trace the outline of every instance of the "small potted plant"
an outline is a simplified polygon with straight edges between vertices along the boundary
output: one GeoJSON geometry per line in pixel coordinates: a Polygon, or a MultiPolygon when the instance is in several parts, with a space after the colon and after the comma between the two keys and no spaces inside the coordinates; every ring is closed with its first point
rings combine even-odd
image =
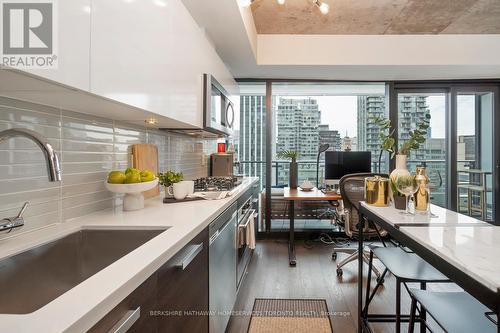
{"type": "Polygon", "coordinates": [[[183,180],[183,174],[180,172],[178,173],[170,170],[163,173],[158,173],[158,177],[160,185],[164,186],[165,190],[165,195],[168,196],[169,194],[168,188],[170,187],[175,183],[177,183],[183,180]]]}
{"type": "Polygon", "coordinates": [[[277,152],[277,157],[283,159],[290,159],[289,176],[289,187],[292,189],[296,189],[298,185],[298,165],[297,160],[298,154],[296,151],[290,150],[285,150],[278,153],[277,152]]]}
{"type": "Polygon", "coordinates": [[[390,180],[393,200],[396,208],[399,209],[405,209],[406,205],[405,197],[397,190],[394,180],[398,177],[411,175],[407,168],[407,158],[410,154],[412,150],[417,150],[426,140],[427,131],[430,125],[430,114],[426,114],[424,118],[417,124],[415,129],[409,132],[409,139],[407,140],[397,149],[395,142],[394,135],[395,129],[390,130],[392,128],[390,120],[380,117],[374,118],[374,123],[380,126],[379,138],[381,142],[380,146],[381,150],[379,156],[379,173],[380,169],[381,159],[383,151],[386,151],[390,153],[390,159],[396,157],[396,168],[390,173],[390,180]]]}

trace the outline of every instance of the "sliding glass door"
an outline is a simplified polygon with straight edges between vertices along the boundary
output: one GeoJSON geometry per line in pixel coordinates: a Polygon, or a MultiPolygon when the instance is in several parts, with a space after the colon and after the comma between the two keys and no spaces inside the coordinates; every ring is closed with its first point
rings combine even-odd
{"type": "Polygon", "coordinates": [[[431,202],[442,207],[447,207],[447,164],[446,135],[446,113],[448,109],[447,99],[448,95],[446,91],[440,91],[416,90],[408,91],[402,90],[397,93],[398,117],[397,131],[398,135],[398,148],[409,139],[411,132],[415,130],[420,122],[430,115],[430,127],[427,132],[426,141],[417,150],[413,150],[408,158],[408,168],[412,173],[415,172],[417,166],[425,166],[431,181],[431,202]]]}
{"type": "Polygon", "coordinates": [[[423,83],[421,88],[396,88],[392,104],[397,107],[397,131],[398,147],[408,139],[421,120],[430,115],[430,124],[425,141],[419,149],[412,151],[408,159],[408,168],[413,173],[418,165],[426,166],[431,182],[431,202],[438,205],[487,221],[495,221],[495,214],[498,185],[497,165],[499,156],[498,135],[495,127],[498,122],[495,112],[498,108],[498,89],[494,87],[477,86],[472,88],[451,85],[447,87],[427,88],[423,83]]]}
{"type": "Polygon", "coordinates": [[[496,89],[492,88],[475,89],[459,88],[454,90],[452,96],[456,110],[456,136],[455,140],[456,162],[455,180],[456,184],[456,207],[459,212],[484,220],[495,220],[494,207],[495,194],[493,190],[494,186],[493,181],[495,176],[495,148],[494,125],[495,95],[496,89]]]}

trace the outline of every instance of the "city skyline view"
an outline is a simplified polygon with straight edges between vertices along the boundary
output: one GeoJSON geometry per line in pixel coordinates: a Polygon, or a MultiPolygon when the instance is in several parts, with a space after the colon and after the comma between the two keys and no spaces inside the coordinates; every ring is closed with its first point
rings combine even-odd
{"type": "MultiPolygon", "coordinates": [[[[338,130],[342,138],[347,134],[351,137],[356,136],[357,128],[357,118],[345,116],[350,114],[355,115],[357,111],[358,96],[319,96],[309,95],[307,96],[276,96],[276,99],[281,98],[288,98],[297,99],[312,98],[316,100],[321,114],[321,124],[329,124],[331,129],[338,130]]],[[[430,126],[433,128],[432,137],[437,138],[445,138],[446,133],[443,126],[438,125],[444,117],[446,105],[444,100],[441,96],[431,95],[426,98],[430,110],[432,114],[430,126]]],[[[457,127],[459,130],[459,135],[474,135],[474,120],[470,117],[462,117],[457,120],[457,127]]],[[[474,99],[470,95],[458,96],[458,107],[465,109],[472,109],[474,105],[474,99]]]]}

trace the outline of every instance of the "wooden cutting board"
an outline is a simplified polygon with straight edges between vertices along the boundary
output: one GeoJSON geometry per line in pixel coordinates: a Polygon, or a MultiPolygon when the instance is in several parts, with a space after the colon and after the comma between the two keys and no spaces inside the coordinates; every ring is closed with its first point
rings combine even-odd
{"type": "MultiPolygon", "coordinates": [[[[156,175],[158,172],[159,167],[158,160],[158,150],[156,145],[152,144],[134,144],[131,149],[132,159],[132,166],[142,171],[142,170],[147,169],[151,171],[156,175]]],[[[143,193],[145,198],[149,198],[160,195],[160,189],[158,185],[156,187],[143,193]]]]}

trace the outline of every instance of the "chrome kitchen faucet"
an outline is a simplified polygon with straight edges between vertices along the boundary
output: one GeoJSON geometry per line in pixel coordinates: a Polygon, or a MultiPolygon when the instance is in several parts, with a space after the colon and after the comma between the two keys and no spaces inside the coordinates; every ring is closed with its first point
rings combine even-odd
{"type": "MultiPolygon", "coordinates": [[[[26,129],[15,128],[6,130],[0,132],[0,143],[8,139],[15,137],[24,137],[29,139],[36,143],[43,152],[45,157],[47,168],[49,181],[53,182],[62,180],[61,170],[59,158],[56,152],[46,138],[36,132],[26,129]]],[[[20,227],[24,225],[24,220],[22,216],[29,202],[26,202],[17,216],[3,219],[0,222],[0,231],[7,231],[9,232],[14,228],[20,227]]]]}

